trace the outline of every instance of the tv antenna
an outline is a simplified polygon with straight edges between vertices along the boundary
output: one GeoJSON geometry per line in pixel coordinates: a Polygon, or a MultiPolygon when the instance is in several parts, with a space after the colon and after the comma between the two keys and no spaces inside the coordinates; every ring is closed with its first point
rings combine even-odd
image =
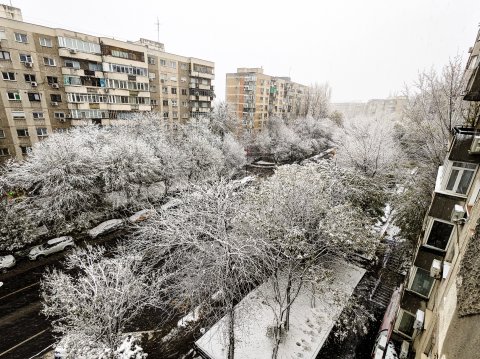
{"type": "Polygon", "coordinates": [[[157,42],[160,42],[159,34],[160,32],[160,24],[158,16],[157,15],[157,20],[155,24],[157,28],[157,42]]]}

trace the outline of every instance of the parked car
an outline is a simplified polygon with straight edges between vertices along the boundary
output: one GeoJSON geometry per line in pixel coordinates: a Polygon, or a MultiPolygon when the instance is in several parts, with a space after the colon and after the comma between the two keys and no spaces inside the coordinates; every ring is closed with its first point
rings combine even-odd
{"type": "Polygon", "coordinates": [[[154,215],[157,212],[153,209],[146,209],[142,210],[133,214],[133,215],[128,218],[128,221],[131,223],[135,223],[143,221],[154,215]]]}
{"type": "Polygon", "coordinates": [[[13,255],[7,255],[3,256],[0,256],[0,269],[5,269],[13,267],[16,263],[16,261],[13,255]]]}
{"type": "Polygon", "coordinates": [[[91,229],[87,232],[89,236],[93,239],[99,236],[99,235],[103,235],[114,231],[118,229],[123,226],[123,220],[121,219],[113,219],[106,221],[91,229]]]}
{"type": "Polygon", "coordinates": [[[32,247],[29,252],[28,256],[30,260],[35,260],[39,258],[44,257],[51,254],[65,250],[73,248],[75,245],[72,236],[64,236],[48,240],[46,243],[32,247]]]}

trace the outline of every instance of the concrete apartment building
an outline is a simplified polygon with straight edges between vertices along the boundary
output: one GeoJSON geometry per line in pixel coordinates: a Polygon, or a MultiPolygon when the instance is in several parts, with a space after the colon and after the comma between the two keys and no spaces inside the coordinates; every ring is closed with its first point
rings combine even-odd
{"type": "Polygon", "coordinates": [[[405,96],[396,96],[385,99],[371,99],[366,102],[338,103],[331,103],[331,109],[342,113],[345,118],[352,118],[360,116],[383,118],[402,119],[404,108],[407,106],[408,100],[405,96]]]}
{"type": "Polygon", "coordinates": [[[98,37],[67,30],[42,26],[23,22],[20,9],[0,4],[0,70],[2,74],[0,81],[0,162],[10,158],[22,159],[32,145],[56,131],[63,131],[71,126],[83,125],[88,122],[103,125],[113,124],[125,114],[144,111],[157,111],[170,124],[202,116],[211,111],[214,92],[212,82],[214,78],[214,62],[167,53],[161,43],[144,39],[134,42],[126,42],[104,37],[98,37]]]}
{"type": "Polygon", "coordinates": [[[269,117],[276,116],[284,118],[288,118],[300,114],[303,103],[308,87],[291,81],[290,77],[277,77],[268,75],[264,73],[262,68],[238,68],[236,73],[226,73],[226,102],[235,114],[239,121],[238,130],[253,131],[261,131],[267,123],[269,117]]]}
{"type": "MultiPolygon", "coordinates": [[[[405,289],[402,294],[394,326],[392,339],[398,343],[401,348],[400,358],[433,359],[471,359],[480,357],[480,206],[479,198],[480,190],[480,118],[476,118],[472,127],[458,127],[453,131],[449,149],[443,165],[439,168],[432,201],[424,221],[424,227],[418,242],[413,263],[406,278],[405,289]]],[[[464,101],[480,101],[480,74],[479,67],[480,45],[480,30],[474,45],[470,50],[470,57],[466,67],[464,101]]]]}

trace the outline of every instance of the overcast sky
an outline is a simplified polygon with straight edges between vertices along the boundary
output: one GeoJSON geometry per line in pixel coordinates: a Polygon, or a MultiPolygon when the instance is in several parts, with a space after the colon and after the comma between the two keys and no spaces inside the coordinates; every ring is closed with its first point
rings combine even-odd
{"type": "Polygon", "coordinates": [[[305,84],[328,82],[333,89],[332,102],[363,101],[373,98],[384,98],[401,91],[405,83],[411,83],[419,70],[442,67],[450,57],[461,55],[465,60],[469,46],[473,45],[480,20],[480,0],[332,0],[328,1],[318,0],[265,1],[257,0],[230,1],[226,0],[114,1],[84,0],[80,1],[12,0],[12,5],[22,9],[24,21],[55,27],[61,27],[95,35],[114,37],[123,40],[136,40],[141,37],[157,40],[156,18],[160,23],[160,42],[164,43],[167,52],[215,61],[217,99],[224,99],[226,72],[235,72],[237,67],[263,67],[266,74],[278,76],[290,76],[293,81],[305,84]]]}

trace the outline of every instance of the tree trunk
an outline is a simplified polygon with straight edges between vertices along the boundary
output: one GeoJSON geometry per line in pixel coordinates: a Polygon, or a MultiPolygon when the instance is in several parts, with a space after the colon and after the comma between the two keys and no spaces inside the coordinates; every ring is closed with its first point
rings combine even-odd
{"type": "Polygon", "coordinates": [[[234,308],[233,302],[229,302],[228,316],[229,320],[228,337],[229,342],[228,349],[228,359],[234,359],[235,344],[234,323],[235,323],[234,308]]]}
{"type": "Polygon", "coordinates": [[[272,355],[272,359],[277,359],[279,349],[279,345],[281,340],[281,320],[279,324],[278,322],[276,326],[274,329],[274,345],[272,355]]]}
{"type": "Polygon", "coordinates": [[[289,272],[286,289],[286,303],[287,307],[285,313],[285,321],[284,319],[285,325],[285,331],[288,331],[289,329],[290,318],[291,298],[292,278],[291,272],[289,272]]]}

